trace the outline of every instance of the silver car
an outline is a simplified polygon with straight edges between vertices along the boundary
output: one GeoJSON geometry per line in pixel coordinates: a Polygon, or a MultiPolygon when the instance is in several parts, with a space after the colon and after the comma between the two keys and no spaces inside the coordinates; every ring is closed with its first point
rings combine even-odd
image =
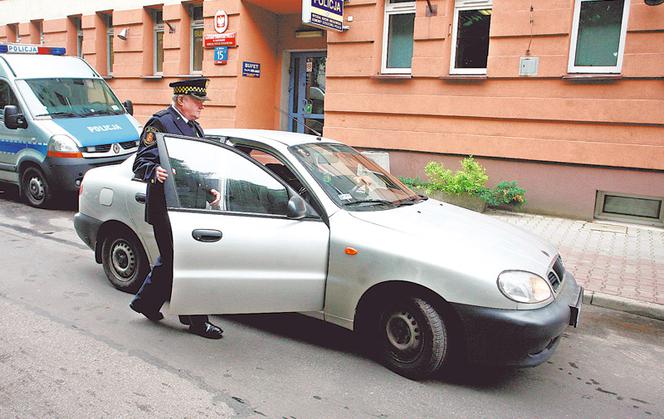
{"type": "MultiPolygon", "coordinates": [[[[161,165],[172,174],[165,183],[168,212],[173,231],[174,279],[169,311],[176,314],[300,312],[356,331],[373,353],[394,372],[418,380],[460,360],[499,365],[535,366],[549,359],[568,325],[577,326],[583,293],[553,246],[535,236],[486,216],[415,194],[385,170],[349,146],[321,137],[275,131],[220,129],[205,132],[213,137],[205,140],[158,134],[161,165]],[[210,187],[221,191],[221,204],[211,207],[204,197],[210,187]]],[[[145,183],[133,178],[132,157],[123,164],[90,170],[84,178],[75,225],[80,238],[93,249],[112,284],[123,291],[136,292],[158,253],[151,227],[144,222],[145,183]]]]}

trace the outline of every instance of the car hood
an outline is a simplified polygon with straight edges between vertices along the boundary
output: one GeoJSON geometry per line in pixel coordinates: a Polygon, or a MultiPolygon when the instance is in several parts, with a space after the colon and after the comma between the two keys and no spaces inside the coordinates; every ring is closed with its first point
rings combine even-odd
{"type": "Polygon", "coordinates": [[[541,238],[512,225],[495,219],[491,217],[432,199],[410,206],[403,206],[392,210],[363,212],[357,211],[348,213],[353,217],[398,233],[399,240],[406,240],[414,252],[427,253],[421,246],[434,247],[439,254],[447,255],[446,260],[454,259],[469,264],[480,264],[494,272],[510,269],[517,269],[530,271],[545,277],[553,259],[558,253],[555,247],[541,238]]]}

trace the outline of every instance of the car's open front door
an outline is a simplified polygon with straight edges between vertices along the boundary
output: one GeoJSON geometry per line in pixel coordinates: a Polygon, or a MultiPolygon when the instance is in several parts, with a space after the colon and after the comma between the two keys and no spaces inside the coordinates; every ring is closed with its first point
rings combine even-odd
{"type": "Polygon", "coordinates": [[[165,135],[157,135],[162,166],[171,173],[165,185],[168,210],[173,236],[174,262],[174,276],[170,310],[179,314],[212,314],[311,311],[323,310],[329,238],[329,228],[311,211],[302,219],[287,218],[288,201],[293,192],[261,166],[230,147],[204,140],[165,135]],[[213,190],[219,192],[221,198],[218,204],[209,204],[215,199],[213,190]]]}

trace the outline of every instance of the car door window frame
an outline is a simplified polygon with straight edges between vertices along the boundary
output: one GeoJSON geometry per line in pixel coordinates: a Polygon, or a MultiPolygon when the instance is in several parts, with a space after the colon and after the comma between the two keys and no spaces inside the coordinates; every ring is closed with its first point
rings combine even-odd
{"type": "MultiPolygon", "coordinates": [[[[248,161],[257,167],[285,188],[289,199],[294,195],[300,196],[288,184],[265,167],[259,162],[239,150],[218,141],[204,138],[197,138],[171,134],[157,133],[156,138],[161,167],[165,169],[168,173],[172,173],[172,169],[164,137],[185,139],[184,140],[203,142],[216,147],[222,148],[231,152],[248,161]]],[[[176,189],[173,176],[169,176],[164,183],[164,189],[168,211],[174,211],[212,214],[255,217],[285,219],[290,219],[285,215],[264,213],[246,212],[223,210],[215,210],[192,208],[184,208],[179,206],[179,198],[176,189]],[[173,206],[172,203],[178,203],[178,206],[173,206]]],[[[320,216],[314,211],[308,211],[308,214],[300,221],[322,221],[320,216]]]]}
{"type": "MultiPolygon", "coordinates": [[[[228,137],[224,140],[234,146],[245,146],[257,151],[263,152],[272,156],[282,163],[285,167],[289,169],[302,185],[309,191],[311,198],[315,201],[316,205],[311,205],[325,223],[329,226],[329,218],[322,203],[311,187],[311,185],[302,177],[292,163],[280,153],[276,150],[266,146],[262,143],[243,138],[235,137],[228,137]]],[[[260,165],[271,173],[279,180],[287,185],[292,191],[292,188],[279,176],[275,174],[261,163],[249,155],[240,150],[239,151],[253,161],[260,165]]],[[[297,194],[297,190],[293,192],[297,194]]]]}

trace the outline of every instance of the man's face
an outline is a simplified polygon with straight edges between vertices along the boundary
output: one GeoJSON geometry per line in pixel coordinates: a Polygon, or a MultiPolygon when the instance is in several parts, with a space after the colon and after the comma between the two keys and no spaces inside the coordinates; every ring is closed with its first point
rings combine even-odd
{"type": "Polygon", "coordinates": [[[178,101],[179,109],[183,116],[189,120],[196,120],[200,118],[200,114],[204,106],[204,102],[189,95],[181,96],[181,100],[178,101]]]}

